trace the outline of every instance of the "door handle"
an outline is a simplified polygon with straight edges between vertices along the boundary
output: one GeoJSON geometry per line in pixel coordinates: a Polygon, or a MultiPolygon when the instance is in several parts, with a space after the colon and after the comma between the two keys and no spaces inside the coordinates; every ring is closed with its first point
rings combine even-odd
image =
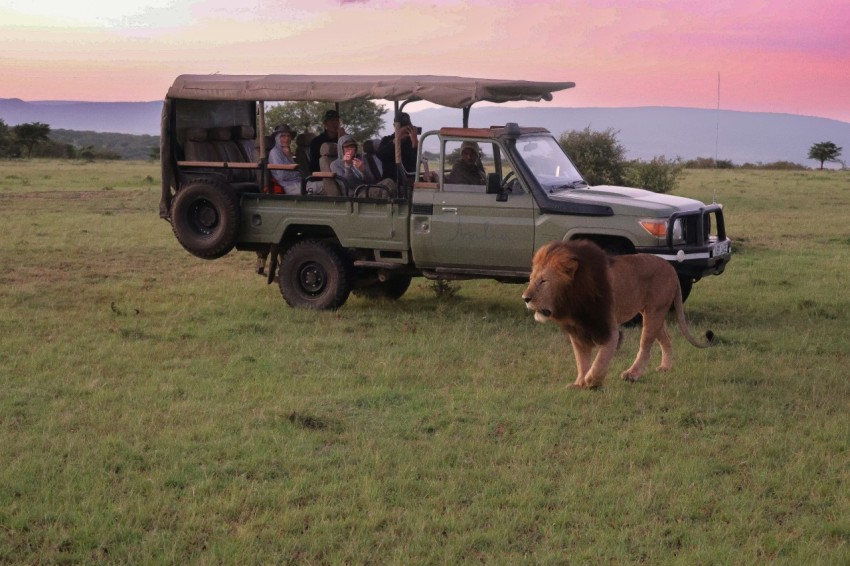
{"type": "Polygon", "coordinates": [[[458,210],[456,207],[442,207],[442,211],[446,213],[452,213],[457,214],[458,210]]]}

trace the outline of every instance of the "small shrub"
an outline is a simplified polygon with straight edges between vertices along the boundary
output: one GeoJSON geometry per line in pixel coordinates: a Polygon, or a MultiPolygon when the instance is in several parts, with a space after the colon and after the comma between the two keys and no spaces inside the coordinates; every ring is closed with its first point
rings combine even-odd
{"type": "Polygon", "coordinates": [[[452,299],[460,289],[460,285],[455,285],[444,279],[438,279],[431,282],[431,288],[438,299],[452,299]]]}

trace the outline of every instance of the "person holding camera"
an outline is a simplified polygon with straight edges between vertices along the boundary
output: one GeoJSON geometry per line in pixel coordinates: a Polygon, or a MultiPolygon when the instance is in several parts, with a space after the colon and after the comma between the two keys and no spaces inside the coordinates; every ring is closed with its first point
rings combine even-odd
{"type": "MultiPolygon", "coordinates": [[[[418,134],[422,131],[411,124],[410,116],[406,113],[400,112],[395,116],[394,124],[397,128],[401,148],[401,164],[405,173],[410,176],[415,174],[418,145],[418,134]]],[[[395,158],[395,132],[382,138],[376,153],[381,162],[383,171],[382,179],[390,179],[394,181],[398,180],[395,158]]]]}
{"type": "Polygon", "coordinates": [[[331,172],[341,178],[346,187],[346,191],[348,195],[353,195],[356,188],[363,184],[373,184],[377,182],[369,168],[367,168],[362,156],[358,151],[358,145],[352,136],[348,135],[342,135],[338,141],[338,153],[339,157],[330,164],[331,172]]]}

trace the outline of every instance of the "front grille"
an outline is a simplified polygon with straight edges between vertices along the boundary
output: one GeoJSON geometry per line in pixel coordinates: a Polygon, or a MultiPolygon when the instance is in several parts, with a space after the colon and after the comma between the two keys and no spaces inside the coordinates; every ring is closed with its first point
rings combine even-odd
{"type": "Polygon", "coordinates": [[[708,245],[711,240],[720,241],[726,239],[722,208],[715,204],[692,212],[676,213],[670,217],[667,234],[667,246],[672,248],[673,229],[674,223],[678,218],[682,225],[683,237],[687,246],[699,247],[708,245]],[[713,235],[712,229],[717,230],[713,235]]]}

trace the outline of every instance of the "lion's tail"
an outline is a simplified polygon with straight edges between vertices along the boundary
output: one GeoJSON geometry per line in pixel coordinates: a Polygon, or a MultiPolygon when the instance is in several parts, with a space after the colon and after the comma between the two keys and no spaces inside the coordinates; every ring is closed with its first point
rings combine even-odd
{"type": "Polygon", "coordinates": [[[683,336],[693,345],[698,348],[707,348],[713,345],[714,338],[714,334],[711,330],[707,330],[705,334],[706,342],[698,342],[691,334],[686,320],[681,291],[681,287],[679,287],[674,298],[674,303],[678,325],[683,336]]]}

